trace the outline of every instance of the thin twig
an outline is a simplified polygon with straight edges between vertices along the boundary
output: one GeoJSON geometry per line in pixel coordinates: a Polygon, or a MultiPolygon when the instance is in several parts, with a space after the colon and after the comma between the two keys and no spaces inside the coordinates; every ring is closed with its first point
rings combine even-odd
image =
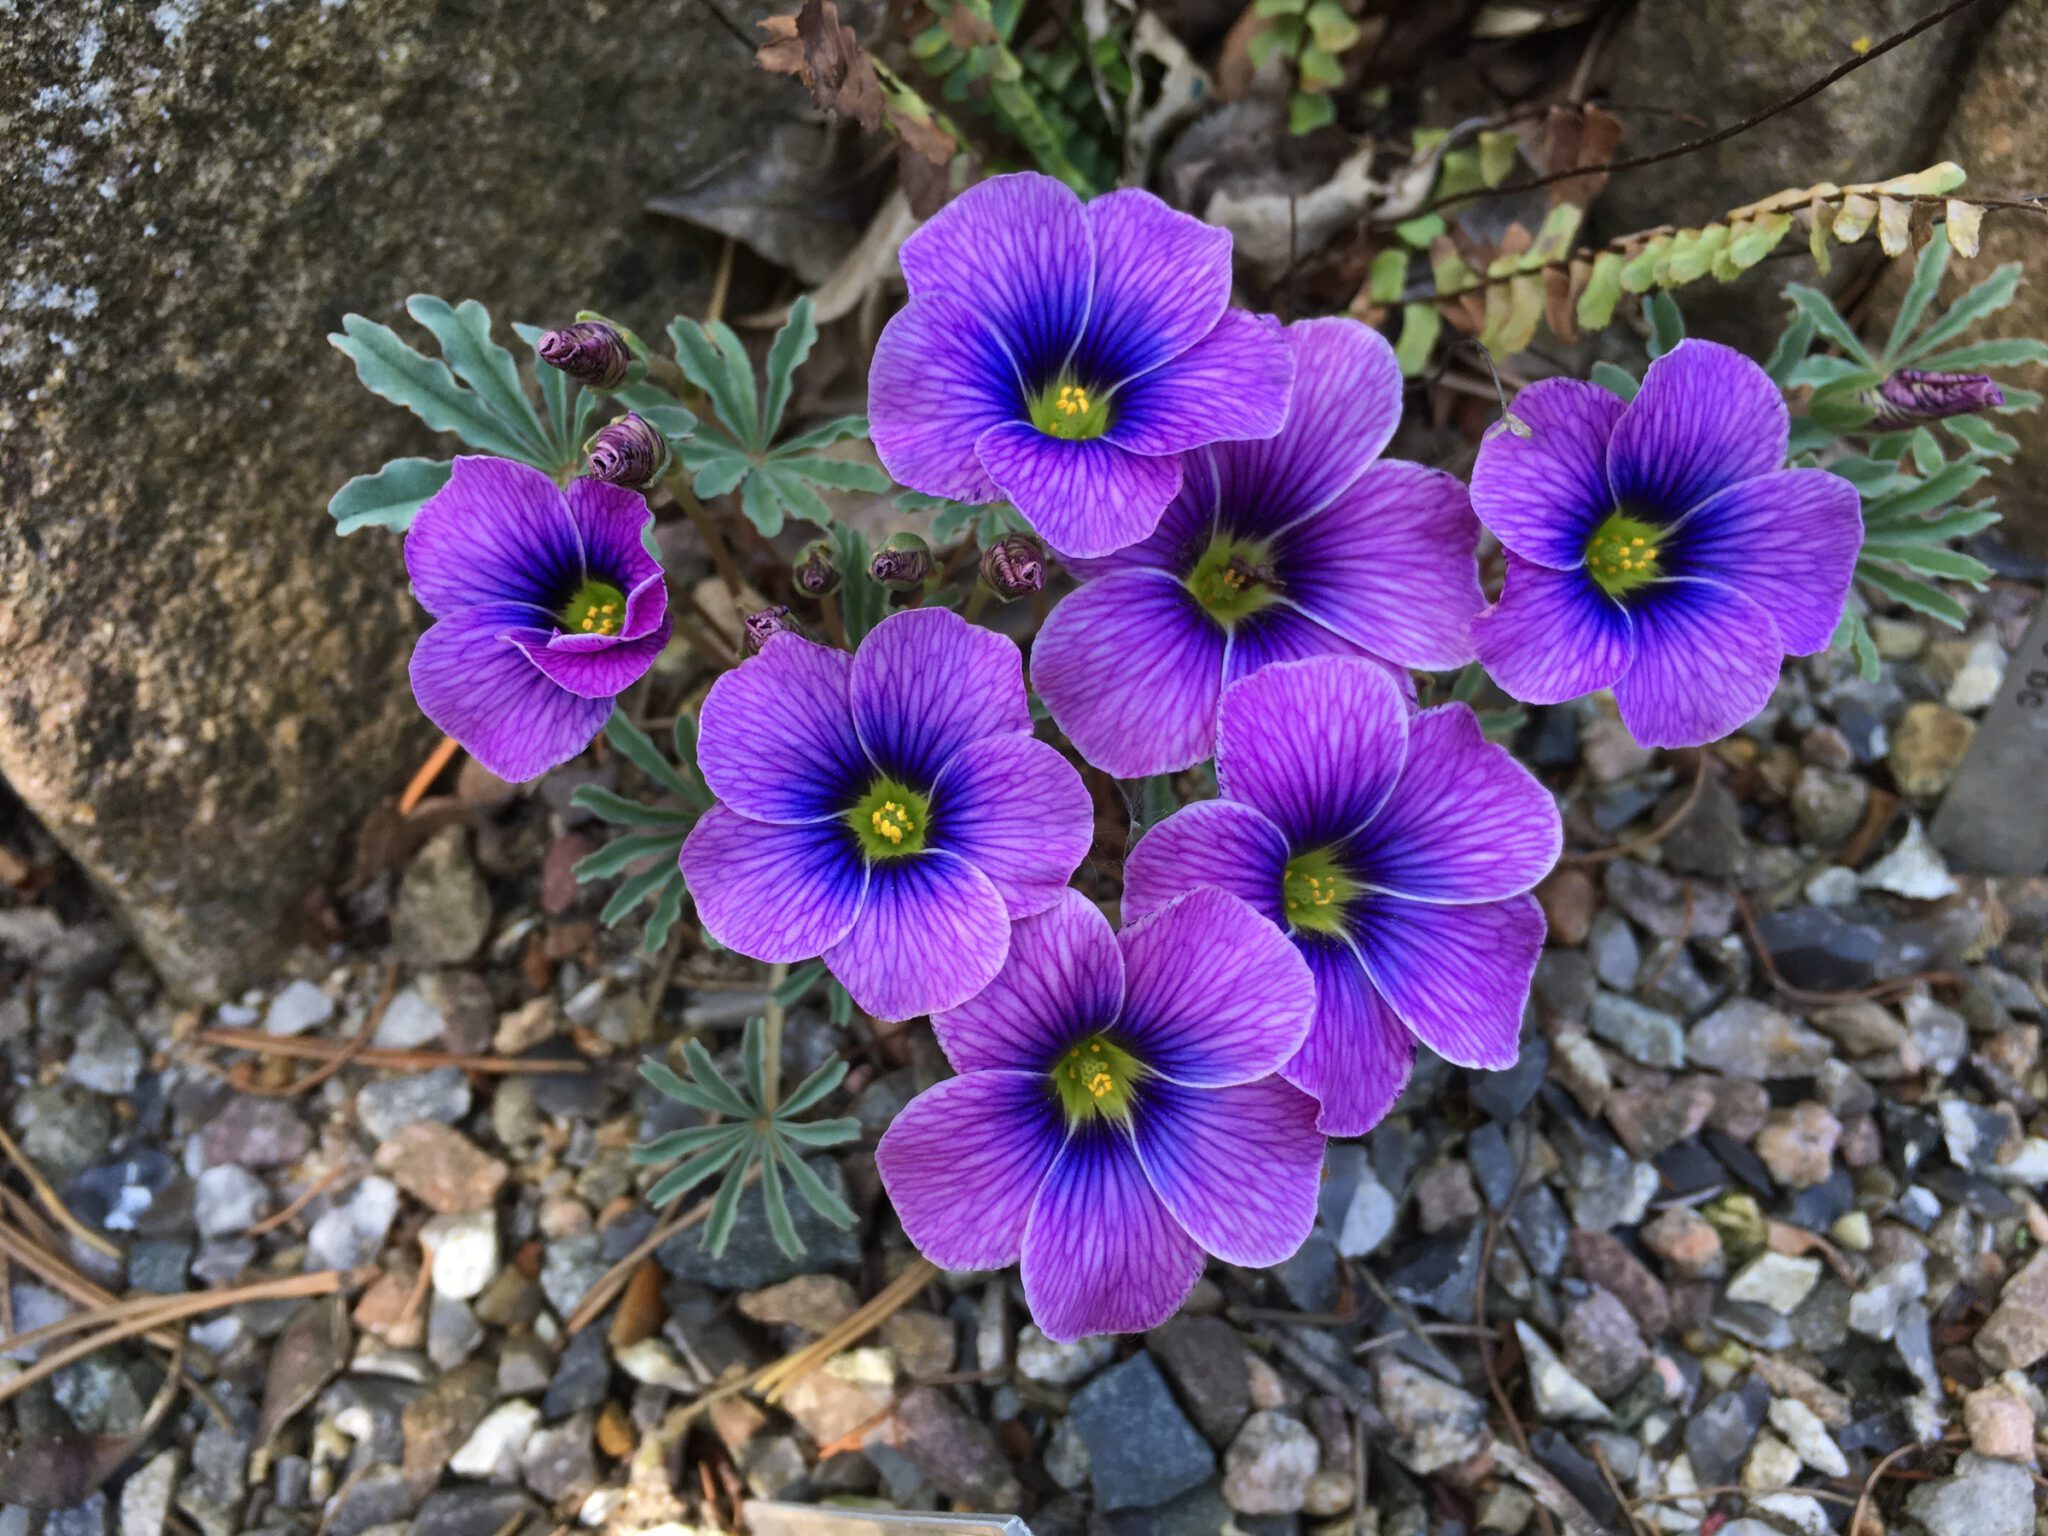
{"type": "Polygon", "coordinates": [[[299,1214],[315,1199],[339,1185],[346,1188],[364,1176],[364,1170],[352,1167],[346,1162],[337,1162],[331,1169],[316,1180],[279,1211],[252,1224],[240,1235],[250,1238],[263,1236],[283,1226],[299,1214]]]}
{"type": "Polygon", "coordinates": [[[129,1310],[134,1304],[113,1303],[103,1314],[122,1318],[103,1332],[42,1357],[13,1377],[0,1382],[0,1404],[69,1365],[123,1339],[151,1333],[172,1322],[250,1302],[295,1299],[336,1293],[355,1280],[357,1272],[323,1271],[221,1290],[164,1297],[138,1315],[129,1310]]]}
{"type": "Polygon", "coordinates": [[[1960,985],[1963,978],[1949,971],[1926,971],[1877,983],[1869,987],[1840,991],[1815,991],[1794,986],[1783,977],[1769,948],[1764,944],[1746,897],[1741,891],[1730,888],[1736,911],[1767,978],[1775,990],[1794,1001],[1823,1006],[1880,998],[1923,983],[1960,985]]]}
{"type": "MultiPolygon", "coordinates": [[[[564,1059],[469,1055],[449,1052],[367,1047],[355,1049],[353,1059],[363,1065],[412,1070],[451,1066],[470,1072],[498,1075],[543,1074],[587,1074],[588,1063],[564,1059]]],[[[354,1042],[335,1042],[305,1037],[275,1037],[258,1030],[219,1027],[200,1030],[192,1038],[197,1044],[323,1061],[349,1052],[354,1042]]]]}
{"type": "Polygon", "coordinates": [[[433,783],[459,750],[459,743],[451,736],[444,736],[406,785],[397,804],[397,811],[400,816],[409,816],[422,800],[433,783]]]}
{"type": "MultiPolygon", "coordinates": [[[[584,1295],[565,1323],[561,1339],[563,1343],[602,1314],[628,1282],[638,1266],[670,1239],[707,1219],[715,1201],[715,1196],[703,1200],[655,1228],[639,1243],[610,1268],[584,1295]]],[[[742,1177],[742,1188],[760,1177],[761,1163],[755,1162],[742,1177]]]]}
{"type": "Polygon", "coordinates": [[[772,1363],[754,1375],[754,1384],[771,1404],[778,1400],[784,1387],[868,1333],[904,1307],[941,1272],[931,1261],[919,1257],[863,1306],[808,1345],[772,1363]]]}
{"type": "Polygon", "coordinates": [[[1598,864],[1639,852],[1662,842],[1682,825],[1696,805],[1708,773],[1708,760],[1704,750],[1698,758],[1698,769],[1685,799],[1672,815],[1638,838],[1606,848],[1565,853],[1560,860],[1561,864],[1598,864]]]}
{"type": "MultiPolygon", "coordinates": [[[[1847,1536],[1861,1536],[1868,1507],[1878,1483],[1894,1463],[1906,1456],[1927,1448],[1925,1444],[1918,1442],[1909,1442],[1890,1451],[1873,1466],[1865,1481],[1854,1507],[1847,1529],[1847,1536]]],[[[1936,1444],[1955,1445],[1964,1443],[1966,1436],[1951,1434],[1936,1444]]]]}
{"type": "Polygon", "coordinates": [[[1589,1440],[1588,1444],[1591,1454],[1602,1477],[1627,1523],[1632,1536],[1642,1536],[1643,1526],[1637,1516],[1615,1474],[1605,1449],[1597,1440],[1589,1440]]]}
{"type": "Polygon", "coordinates": [[[708,326],[721,320],[728,300],[737,244],[732,236],[726,235],[724,241],[714,279],[713,289],[705,310],[704,323],[708,326]]]}
{"type": "Polygon", "coordinates": [[[1609,176],[1678,158],[1732,139],[1811,99],[1841,79],[1952,16],[1976,4],[1980,0],[1951,0],[1950,4],[1877,43],[1833,69],[1799,91],[1727,127],[1655,153],[1610,162],[1603,166],[1579,167],[1489,188],[1481,187],[1437,199],[1418,212],[1416,216],[1483,197],[1513,195],[1596,173],[1609,176]]]}
{"type": "Polygon", "coordinates": [[[236,1086],[245,1093],[265,1098],[295,1098],[308,1093],[364,1054],[396,993],[399,970],[398,964],[394,961],[387,964],[375,1004],[360,1029],[343,1044],[343,1048],[306,1075],[277,1088],[260,1085],[247,1079],[246,1073],[236,1086]]]}
{"type": "Polygon", "coordinates": [[[71,1214],[54,1189],[4,1129],[0,1129],[0,1150],[19,1170],[30,1185],[37,1201],[52,1218],[73,1238],[106,1257],[117,1259],[123,1257],[120,1250],[98,1234],[93,1232],[71,1214]]]}
{"type": "Polygon", "coordinates": [[[787,1015],[778,995],[788,976],[788,963],[774,963],[769,968],[763,1013],[764,1047],[762,1111],[772,1116],[780,1101],[780,1084],[782,1044],[787,1015]]]}

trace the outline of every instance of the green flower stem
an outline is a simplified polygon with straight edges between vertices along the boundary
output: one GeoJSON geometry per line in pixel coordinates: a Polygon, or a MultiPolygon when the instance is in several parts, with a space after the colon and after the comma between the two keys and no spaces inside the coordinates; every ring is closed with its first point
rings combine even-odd
{"type": "Polygon", "coordinates": [[[772,1116],[780,1101],[779,1084],[782,1040],[787,1013],[778,996],[787,979],[789,967],[785,962],[770,965],[767,983],[767,998],[764,1009],[765,1058],[763,1064],[763,1091],[761,1107],[765,1115],[772,1116]]]}
{"type": "Polygon", "coordinates": [[[729,595],[738,599],[744,587],[744,581],[733,555],[714,519],[697,497],[680,469],[671,469],[664,477],[662,482],[689,519],[705,545],[729,595]]]}

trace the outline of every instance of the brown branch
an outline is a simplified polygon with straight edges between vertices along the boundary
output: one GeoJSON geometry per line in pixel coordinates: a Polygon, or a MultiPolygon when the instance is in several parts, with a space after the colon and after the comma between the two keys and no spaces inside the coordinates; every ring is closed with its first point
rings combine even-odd
{"type": "Polygon", "coordinates": [[[387,964],[375,1004],[358,1032],[342,1044],[342,1048],[305,1076],[291,1080],[280,1088],[256,1084],[242,1065],[229,1074],[238,1091],[258,1097],[286,1099],[303,1096],[364,1054],[376,1030],[395,995],[399,969],[394,961],[387,964]]]}
{"type": "Polygon", "coordinates": [[[54,1189],[6,1132],[0,1128],[0,1151],[18,1168],[30,1185],[39,1204],[69,1234],[79,1242],[109,1258],[120,1259],[122,1255],[119,1249],[98,1234],[93,1232],[71,1214],[54,1189]]]}
{"type": "Polygon", "coordinates": [[[1776,990],[1794,1001],[1823,1006],[1880,998],[1924,982],[1961,985],[1962,978],[1949,971],[1926,971],[1877,983],[1865,988],[1834,992],[1814,991],[1794,986],[1783,977],[1772,953],[1762,940],[1746,897],[1741,891],[1729,888],[1737,913],[1769,981],[1776,990]]]}
{"type": "Polygon", "coordinates": [[[1708,770],[1707,754],[1702,750],[1693,784],[1683,802],[1673,814],[1641,837],[1606,848],[1564,854],[1559,862],[1563,864],[1598,864],[1639,852],[1660,843],[1678,828],[1691,813],[1702,790],[1708,770]]]}
{"type": "Polygon", "coordinates": [[[397,806],[399,816],[409,816],[418,805],[441,772],[454,757],[459,749],[459,743],[451,736],[444,736],[406,785],[397,806]]]}
{"type": "Polygon", "coordinates": [[[1678,158],[1732,139],[1807,101],[1847,76],[1925,31],[1976,4],[1980,0],[1953,0],[1947,5],[1849,59],[1794,94],[1727,127],[1655,153],[1613,161],[1602,167],[1578,167],[1490,188],[1476,188],[1431,202],[1414,216],[1488,196],[1518,194],[1584,176],[1593,169],[1609,176],[1678,158]]]}
{"type": "MultiPolygon", "coordinates": [[[[655,1228],[638,1244],[609,1269],[584,1295],[565,1323],[561,1337],[562,1345],[604,1311],[624,1288],[638,1266],[670,1239],[707,1218],[716,1200],[714,1195],[703,1200],[655,1228]]],[[[742,1176],[742,1189],[760,1177],[761,1165],[757,1162],[742,1176]]]]}

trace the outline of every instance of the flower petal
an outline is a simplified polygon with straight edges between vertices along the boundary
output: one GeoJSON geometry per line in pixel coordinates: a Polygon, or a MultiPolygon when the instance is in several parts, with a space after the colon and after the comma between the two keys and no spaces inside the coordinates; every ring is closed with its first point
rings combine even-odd
{"type": "Polygon", "coordinates": [[[930,850],[917,855],[875,862],[871,867],[867,897],[849,933],[823,955],[826,965],[863,1010],[879,1020],[900,1020],[963,1004],[999,972],[1008,950],[1010,920],[1000,895],[988,877],[956,855],[930,850]]]}
{"type": "Polygon", "coordinates": [[[922,788],[933,784],[952,757],[972,742],[1003,733],[1030,732],[1031,722],[1018,647],[1007,636],[966,622],[958,613],[940,607],[902,610],[877,623],[854,656],[848,685],[854,723],[868,754],[879,767],[922,788]]]}
{"type": "Polygon", "coordinates": [[[1734,588],[1766,608],[1790,652],[1804,656],[1828,648],[1839,621],[1864,537],[1859,493],[1849,481],[1820,469],[1791,469],[1766,474],[1723,490],[1697,507],[1666,543],[1667,566],[1676,574],[1695,574],[1734,588]]]}
{"type": "Polygon", "coordinates": [[[1624,508],[1662,514],[1662,521],[1674,520],[1724,488],[1781,468],[1789,443],[1789,414],[1782,392],[1760,366],[1736,350],[1710,341],[1687,339],[1649,365],[1641,388],[1615,427],[1608,450],[1608,479],[1616,501],[1624,508]]]}
{"type": "Polygon", "coordinates": [[[1179,580],[1190,574],[1215,533],[1217,508],[1217,480],[1209,449],[1200,447],[1181,456],[1182,483],[1151,534],[1141,541],[1101,557],[1064,557],[1063,564],[1082,581],[1138,567],[1166,573],[1179,580]]]}
{"type": "Polygon", "coordinates": [[[1616,507],[1607,472],[1608,445],[1627,405],[1610,391],[1586,381],[1552,377],[1520,390],[1510,408],[1512,416],[1529,430],[1527,437],[1510,430],[1505,421],[1490,429],[1481,443],[1471,478],[1471,504],[1477,516],[1513,556],[1558,570],[1582,566],[1589,537],[1616,507]]]}
{"type": "Polygon", "coordinates": [[[1150,192],[1128,188],[1095,198],[1083,210],[1096,242],[1094,290],[1079,361],[1083,379],[1105,387],[1147,371],[1187,351],[1211,331],[1228,308],[1232,276],[1230,233],[1172,208],[1150,192]]]}
{"type": "Polygon", "coordinates": [[[937,294],[948,295],[981,311],[1034,385],[1060,368],[1081,332],[1089,308],[1095,262],[1093,237],[1077,194],[1053,177],[1029,173],[994,177],[969,187],[904,242],[898,259],[913,301],[937,294]]]}
{"type": "Polygon", "coordinates": [[[1639,593],[1630,611],[1635,629],[1634,659],[1613,687],[1622,720],[1639,745],[1656,747],[1692,746],[1718,740],[1753,718],[1769,700],[1781,670],[1785,650],[1771,613],[1743,593],[1714,581],[1689,579],[1664,581],[1639,593]]]}
{"type": "Polygon", "coordinates": [[[931,1018],[935,1035],[956,1072],[977,1073],[992,1069],[1028,1070],[1043,1075],[1061,1050],[1087,1035],[1112,1025],[1123,1008],[1124,960],[1108,921],[1099,908],[1079,892],[1068,888],[1047,910],[1012,925],[1008,955],[996,977],[971,998],[931,1018]]]}
{"type": "Polygon", "coordinates": [[[557,685],[532,662],[528,648],[546,643],[549,631],[529,627],[535,615],[526,605],[497,603],[465,609],[432,625],[417,642],[410,661],[410,680],[421,711],[497,777],[515,783],[531,779],[581,754],[613,710],[610,697],[588,698],[557,685]]]}
{"type": "Polygon", "coordinates": [[[1295,851],[1324,845],[1358,828],[1377,812],[1399,778],[1406,753],[1407,704],[1384,668],[1371,660],[1331,657],[1271,666],[1227,690],[1220,707],[1216,772],[1224,796],[1251,804],[1273,820],[1295,851]]]}
{"type": "Polygon", "coordinates": [[[558,633],[544,644],[521,644],[533,665],[560,687],[588,698],[610,700],[644,676],[671,638],[672,622],[664,613],[657,628],[636,638],[558,633]]]}
{"type": "Polygon", "coordinates": [[[873,772],[854,728],[848,692],[854,660],[843,652],[788,634],[770,638],[759,654],[720,676],[712,685],[699,712],[699,766],[714,795],[755,820],[791,823],[835,816],[847,810],[865,791],[873,772]]]}
{"type": "Polygon", "coordinates": [[[1412,900],[1463,903],[1497,900],[1529,890],[1551,870],[1562,847],[1562,820],[1551,794],[1504,747],[1487,741],[1471,708],[1455,702],[1418,715],[1411,724],[1407,759],[1402,776],[1381,812],[1352,843],[1351,852],[1368,883],[1412,900]]]}
{"type": "Polygon", "coordinates": [[[1271,922],[1282,923],[1281,887],[1289,849],[1279,830],[1257,810],[1228,799],[1199,801],[1179,809],[1143,833],[1126,857],[1122,909],[1126,925],[1152,914],[1182,894],[1202,886],[1215,886],[1245,901],[1271,922]]]}
{"type": "Polygon", "coordinates": [[[1064,1344],[1092,1334],[1142,1331],[1165,1321],[1179,1306],[1205,1268],[1202,1250],[1174,1219],[1146,1179],[1130,1141],[1119,1131],[1099,1121],[1071,1135],[1043,1184],[1023,1235],[1021,1277],[1032,1318],[1049,1338],[1064,1344]]]}
{"type": "Polygon", "coordinates": [[[961,299],[942,294],[915,298],[887,322],[877,343],[868,382],[870,437],[883,464],[897,482],[928,494],[973,503],[996,500],[999,494],[975,452],[976,439],[995,425],[1024,417],[1024,390],[1014,361],[990,327],[988,317],[961,299]]]}
{"type": "Polygon", "coordinates": [[[954,852],[979,868],[996,885],[1013,920],[1042,911],[1056,901],[1090,849],[1094,833],[1094,803],[1078,771],[1057,749],[1028,735],[1012,734],[975,741],[956,754],[935,784],[932,845],[954,852]]]}
{"type": "Polygon", "coordinates": [[[948,1270],[1000,1269],[1018,1259],[1033,1204],[1065,1138],[1047,1078],[1040,1073],[981,1071],[943,1080],[916,1096],[893,1120],[875,1148],[876,1167],[907,1235],[926,1259],[948,1270]]]}
{"type": "Polygon", "coordinates": [[[1411,1076],[1416,1050],[1414,1037],[1374,989],[1357,954],[1346,942],[1309,935],[1303,941],[1302,948],[1315,979],[1317,997],[1315,1021],[1299,1052],[1282,1068],[1282,1076],[1316,1098],[1321,1106],[1317,1129],[1329,1136],[1365,1135],[1389,1113],[1411,1076]]]}
{"type": "Polygon", "coordinates": [[[993,483],[1058,554],[1081,557],[1107,555],[1151,534],[1180,486],[1180,464],[1174,457],[1149,457],[1127,451],[1108,438],[1075,441],[1049,437],[1028,421],[1012,421],[990,428],[976,441],[975,451],[993,483]]]}
{"type": "Polygon", "coordinates": [[[1325,1140],[1316,1128],[1317,1102],[1277,1076],[1212,1090],[1183,1088],[1159,1080],[1143,1085],[1132,1127],[1138,1158],[1152,1186],[1180,1226],[1208,1252],[1232,1264],[1260,1267],[1281,1263],[1300,1247],[1315,1223],[1325,1140]]]}
{"type": "Polygon", "coordinates": [[[1206,886],[1187,893],[1125,928],[1118,938],[1125,960],[1125,1000],[1118,1038],[1149,1070],[1183,1086],[1208,1088],[1252,1081],[1275,1070],[1298,1050],[1313,1012],[1313,984],[1303,960],[1279,928],[1245,902],[1220,889],[1206,886]]]}
{"type": "Polygon", "coordinates": [[[1031,680],[1053,718],[1086,761],[1121,779],[1189,768],[1213,753],[1217,701],[1221,686],[1226,636],[1180,583],[1155,572],[1127,570],[1086,583],[1055,606],[1032,645],[1031,680]]]}
{"type": "Polygon", "coordinates": [[[568,510],[581,538],[588,574],[631,594],[662,573],[662,567],[643,543],[643,531],[653,524],[653,514],[644,497],[638,491],[585,476],[572,481],[567,492],[568,510]]]}
{"type": "Polygon", "coordinates": [[[1239,620],[1233,629],[1223,677],[1225,689],[1273,664],[1327,656],[1358,658],[1367,655],[1362,647],[1290,604],[1283,603],[1268,607],[1239,620]]]}
{"type": "Polygon", "coordinates": [[[1326,506],[1356,481],[1389,442],[1401,416],[1403,385],[1392,347],[1375,330],[1349,318],[1298,321],[1283,332],[1295,362],[1295,382],[1285,424],[1277,434],[1260,441],[1219,443],[1216,451],[1226,526],[1245,537],[1260,539],[1326,506]]]}
{"type": "Polygon", "coordinates": [[[1275,551],[1277,574],[1292,600],[1322,623],[1371,652],[1407,667],[1444,670],[1472,660],[1471,621],[1485,606],[1476,559],[1479,528],[1461,482],[1448,473],[1398,461],[1377,462],[1321,512],[1305,518],[1279,537],[1275,551]]]}
{"type": "Polygon", "coordinates": [[[529,465],[493,457],[456,457],[449,481],[416,513],[405,538],[405,561],[414,592],[429,613],[442,618],[471,605],[519,602],[550,610],[567,600],[584,576],[582,544],[562,492],[547,474],[529,465]]]}
{"type": "Polygon", "coordinates": [[[1419,903],[1390,897],[1366,899],[1354,913],[1352,934],[1373,986],[1408,1028],[1441,1057],[1457,1065],[1500,1071],[1516,1062],[1522,1015],[1547,929],[1541,908],[1532,896],[1517,896],[1504,901],[1458,906],[1419,903]]]}
{"type": "Polygon", "coordinates": [[[1224,434],[1239,438],[1268,438],[1285,423],[1293,378],[1293,360],[1276,319],[1228,309],[1205,337],[1181,354],[1119,385],[1111,407],[1112,421],[1106,440],[1136,453],[1152,455],[1179,453],[1215,441],[1224,434]]]}
{"type": "Polygon", "coordinates": [[[1501,599],[1474,619],[1472,629],[1476,656],[1491,678],[1514,699],[1537,704],[1560,703],[1612,685],[1627,666],[1636,646],[1630,615],[1603,593],[1583,570],[1556,570],[1528,562],[1509,552],[1501,599]]]}
{"type": "Polygon", "coordinates": [[[860,911],[870,880],[857,843],[847,829],[835,823],[787,826],[755,821],[721,805],[704,812],[683,842],[679,863],[702,924],[721,945],[747,957],[771,963],[799,962],[824,954],[847,935],[860,911]]]}

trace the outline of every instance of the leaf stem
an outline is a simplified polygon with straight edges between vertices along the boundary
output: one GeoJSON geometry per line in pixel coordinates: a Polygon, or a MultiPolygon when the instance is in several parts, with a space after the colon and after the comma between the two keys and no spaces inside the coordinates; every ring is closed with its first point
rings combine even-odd
{"type": "Polygon", "coordinates": [[[764,1015],[765,1058],[763,1065],[763,1091],[761,1108],[766,1115],[772,1117],[780,1101],[780,1075],[782,1042],[786,1017],[786,1010],[778,995],[787,980],[789,968],[786,963],[776,963],[769,967],[764,1015]]]}
{"type": "Polygon", "coordinates": [[[744,582],[736,561],[714,518],[703,505],[680,470],[671,469],[662,482],[689,519],[704,544],[729,594],[737,599],[741,594],[744,582]]]}

